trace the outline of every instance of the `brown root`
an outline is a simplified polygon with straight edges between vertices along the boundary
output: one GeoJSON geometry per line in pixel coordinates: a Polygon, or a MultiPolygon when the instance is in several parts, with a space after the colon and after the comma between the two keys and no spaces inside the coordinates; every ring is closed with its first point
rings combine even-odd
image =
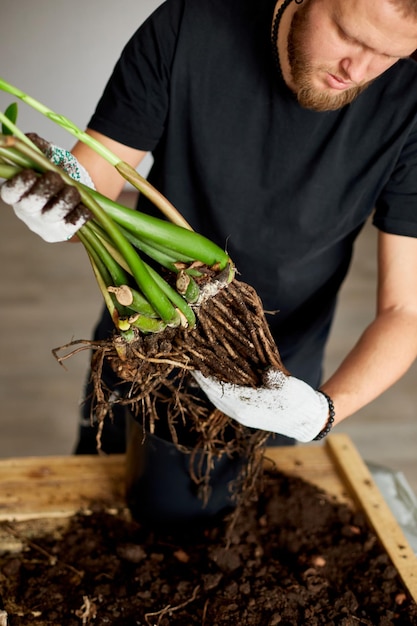
{"type": "Polygon", "coordinates": [[[141,422],[144,432],[155,433],[163,422],[174,444],[191,455],[192,478],[201,488],[202,499],[206,502],[209,492],[208,483],[213,461],[225,454],[229,456],[238,455],[246,459],[236,491],[237,501],[254,493],[261,466],[262,452],[269,433],[243,427],[213,407],[202,393],[190,374],[195,369],[224,382],[255,387],[261,385],[265,370],[271,366],[286,372],[265,318],[261,302],[254,289],[244,283],[234,280],[194,309],[198,322],[193,329],[168,328],[161,333],[144,336],[139,334],[135,341],[127,343],[121,335],[115,334],[111,340],[92,343],[92,372],[95,394],[94,416],[100,425],[115,404],[126,406],[134,417],[141,422]],[[102,373],[104,365],[109,363],[120,379],[129,385],[129,392],[115,398],[114,390],[104,386],[102,373]],[[183,437],[184,431],[190,435],[184,443],[183,437]]]}

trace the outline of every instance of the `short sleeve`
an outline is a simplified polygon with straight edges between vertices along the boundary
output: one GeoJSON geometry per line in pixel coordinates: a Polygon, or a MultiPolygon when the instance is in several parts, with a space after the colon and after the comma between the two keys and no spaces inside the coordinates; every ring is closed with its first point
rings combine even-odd
{"type": "Polygon", "coordinates": [[[169,0],[158,7],[135,33],[125,47],[106,86],[88,126],[93,129],[121,143],[137,149],[151,151],[155,148],[163,134],[169,106],[169,97],[170,77],[183,8],[183,0],[169,0]]]}
{"type": "Polygon", "coordinates": [[[374,225],[382,231],[392,234],[417,237],[417,121],[412,132],[410,132],[388,181],[383,190],[377,202],[373,220],[374,225]]]}

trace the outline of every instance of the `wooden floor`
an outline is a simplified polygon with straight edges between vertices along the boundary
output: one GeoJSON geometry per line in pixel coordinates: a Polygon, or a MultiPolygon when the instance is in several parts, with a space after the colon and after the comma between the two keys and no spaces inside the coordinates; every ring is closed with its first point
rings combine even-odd
{"type": "MultiPolygon", "coordinates": [[[[51,350],[75,339],[89,339],[101,306],[101,298],[83,249],[73,244],[47,244],[31,233],[16,219],[10,208],[0,204],[1,243],[0,248],[0,287],[1,291],[0,326],[0,458],[10,457],[71,454],[77,428],[78,408],[87,366],[87,353],[81,353],[66,361],[66,370],[55,361],[51,350]]],[[[417,493],[417,368],[416,364],[399,383],[372,404],[334,429],[350,436],[365,461],[403,472],[412,489],[417,493]]],[[[326,368],[329,373],[337,366],[373,315],[375,286],[375,229],[368,225],[358,241],[353,268],[341,295],[339,309],[328,350],[326,368]]]]}

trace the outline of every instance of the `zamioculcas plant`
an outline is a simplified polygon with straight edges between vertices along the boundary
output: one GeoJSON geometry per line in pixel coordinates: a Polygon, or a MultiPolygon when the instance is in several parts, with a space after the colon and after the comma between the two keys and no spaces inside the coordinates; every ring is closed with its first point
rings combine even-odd
{"type": "MultiPolygon", "coordinates": [[[[267,433],[247,429],[235,423],[193,394],[189,388],[189,372],[194,369],[225,382],[254,386],[262,384],[262,374],[269,365],[284,370],[278,350],[269,331],[260,300],[253,288],[236,279],[234,265],[228,254],[208,239],[193,231],[178,211],[140,175],[101,144],[78,128],[66,118],[57,114],[0,78],[0,88],[25,102],[87,144],[117,169],[123,177],[150,200],[163,213],[160,219],[129,209],[74,181],[61,169],[49,161],[26,135],[16,125],[16,106],[12,104],[0,118],[4,130],[0,138],[0,177],[7,180],[24,168],[40,173],[51,170],[59,173],[66,183],[74,186],[92,217],[76,234],[87,252],[98,285],[114,322],[115,333],[112,339],[98,343],[86,341],[73,342],[54,352],[60,362],[81,348],[92,348],[92,369],[96,394],[95,411],[98,421],[104,420],[114,402],[130,406],[149,432],[153,432],[156,418],[155,401],[162,396],[166,399],[169,428],[175,441],[175,421],[180,415],[199,436],[197,446],[211,457],[235,451],[243,452],[249,456],[266,441],[267,433]],[[129,394],[116,399],[102,383],[101,374],[104,361],[110,363],[121,379],[130,384],[129,394]],[[226,427],[235,434],[225,442],[223,438],[226,427]]],[[[246,470],[253,477],[255,463],[249,463],[246,470]]]]}

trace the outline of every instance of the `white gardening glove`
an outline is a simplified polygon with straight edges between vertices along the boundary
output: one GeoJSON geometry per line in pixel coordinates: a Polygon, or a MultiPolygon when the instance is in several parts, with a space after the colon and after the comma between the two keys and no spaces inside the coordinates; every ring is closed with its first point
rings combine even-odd
{"type": "Polygon", "coordinates": [[[272,368],[266,372],[264,386],[257,388],[242,386],[221,382],[213,378],[205,377],[200,371],[193,371],[192,375],[215,407],[244,426],[280,434],[296,439],[301,442],[308,442],[314,439],[325,427],[329,418],[329,405],[325,396],[297,378],[285,375],[280,371],[272,368]]]}
{"type": "MultiPolygon", "coordinates": [[[[81,203],[79,192],[73,187],[65,184],[56,172],[48,172],[38,177],[33,170],[24,170],[1,186],[0,193],[1,199],[12,206],[17,217],[23,221],[29,228],[47,242],[57,242],[69,240],[90,217],[89,212],[81,203]]],[[[66,172],[75,180],[91,188],[95,188],[88,173],[72,154],[66,150],[38,138],[37,144],[48,158],[66,172]]]]}

